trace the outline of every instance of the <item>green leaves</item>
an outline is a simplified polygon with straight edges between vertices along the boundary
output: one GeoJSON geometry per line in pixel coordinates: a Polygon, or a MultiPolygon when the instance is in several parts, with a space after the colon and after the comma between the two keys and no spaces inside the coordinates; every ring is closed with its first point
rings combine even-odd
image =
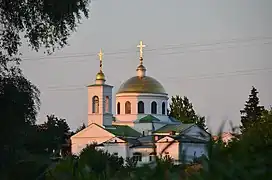
{"type": "Polygon", "coordinates": [[[88,11],[90,0],[57,0],[59,1],[51,0],[18,0],[14,1],[6,0],[0,0],[0,23],[2,28],[0,32],[0,48],[6,51],[6,54],[11,56],[18,53],[18,49],[21,45],[22,36],[27,39],[29,45],[36,51],[42,46],[46,48],[48,52],[53,52],[55,48],[61,48],[67,44],[67,39],[71,33],[75,31],[77,26],[82,18],[82,16],[88,17],[90,11],[88,11]]]}
{"type": "Polygon", "coordinates": [[[259,121],[264,111],[264,107],[259,105],[258,91],[257,90],[255,87],[252,87],[251,93],[249,96],[248,102],[247,100],[244,109],[240,111],[241,115],[241,124],[242,122],[241,130],[244,131],[253,126],[258,121],[259,121]]]}
{"type": "Polygon", "coordinates": [[[196,114],[192,104],[186,96],[183,98],[177,95],[174,98],[174,95],[171,99],[172,103],[170,103],[170,110],[169,115],[179,120],[183,123],[194,123],[196,124],[203,129],[207,130],[207,128],[205,124],[205,117],[200,116],[196,114]]]}

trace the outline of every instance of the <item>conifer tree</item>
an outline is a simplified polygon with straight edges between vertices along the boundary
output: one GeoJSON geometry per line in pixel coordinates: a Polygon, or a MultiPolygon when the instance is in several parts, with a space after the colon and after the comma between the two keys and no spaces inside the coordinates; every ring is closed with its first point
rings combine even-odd
{"type": "Polygon", "coordinates": [[[176,118],[176,119],[181,121],[181,122],[186,124],[189,123],[193,123],[197,124],[200,128],[207,130],[207,128],[205,124],[205,117],[204,117],[197,115],[194,109],[192,104],[189,100],[188,97],[184,96],[183,98],[177,95],[175,97],[173,96],[171,100],[172,102],[170,105],[169,116],[176,118]]]}
{"type": "Polygon", "coordinates": [[[246,101],[244,109],[240,110],[241,116],[241,126],[240,128],[242,132],[246,131],[248,129],[253,126],[254,126],[254,123],[258,122],[261,118],[262,115],[264,111],[264,107],[259,105],[258,91],[257,90],[255,87],[252,87],[251,93],[250,93],[248,101],[246,101]]]}

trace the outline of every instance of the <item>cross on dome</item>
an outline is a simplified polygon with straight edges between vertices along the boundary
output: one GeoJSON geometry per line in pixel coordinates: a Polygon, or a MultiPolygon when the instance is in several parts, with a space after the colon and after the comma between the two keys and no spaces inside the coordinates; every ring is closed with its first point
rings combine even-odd
{"type": "Polygon", "coordinates": [[[140,44],[136,46],[139,48],[140,54],[140,63],[142,66],[143,62],[143,48],[147,46],[143,44],[143,41],[140,41],[140,44]]]}

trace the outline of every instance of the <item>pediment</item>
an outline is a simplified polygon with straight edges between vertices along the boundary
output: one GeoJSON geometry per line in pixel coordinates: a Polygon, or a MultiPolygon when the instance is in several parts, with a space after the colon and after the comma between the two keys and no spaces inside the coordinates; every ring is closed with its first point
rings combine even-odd
{"type": "Polygon", "coordinates": [[[165,142],[170,142],[175,140],[171,137],[167,136],[164,137],[157,141],[158,143],[165,142]]]}
{"type": "Polygon", "coordinates": [[[84,129],[71,137],[71,139],[78,138],[94,138],[99,137],[97,138],[102,137],[112,137],[116,136],[106,130],[102,127],[94,123],[88,126],[84,129]]]}
{"type": "Polygon", "coordinates": [[[117,137],[114,137],[105,142],[106,143],[124,143],[127,141],[124,141],[124,140],[117,137]]]}
{"type": "Polygon", "coordinates": [[[210,134],[196,125],[192,126],[184,131],[185,136],[186,135],[193,136],[201,138],[204,138],[205,139],[210,137],[210,134]]]}

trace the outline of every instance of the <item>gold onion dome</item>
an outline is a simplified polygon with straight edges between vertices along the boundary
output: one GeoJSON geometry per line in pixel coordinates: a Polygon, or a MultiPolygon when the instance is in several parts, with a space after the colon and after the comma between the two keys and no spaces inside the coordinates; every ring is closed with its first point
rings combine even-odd
{"type": "Polygon", "coordinates": [[[131,78],[126,81],[122,84],[117,92],[117,94],[122,93],[141,93],[160,94],[167,95],[167,94],[164,88],[161,84],[160,82],[153,78],[145,75],[146,69],[143,64],[143,49],[145,46],[141,40],[140,43],[137,47],[140,48],[140,64],[137,68],[136,70],[138,75],[131,78]]]}
{"type": "Polygon", "coordinates": [[[101,71],[99,71],[96,75],[96,80],[104,80],[105,82],[105,76],[103,72],[101,71]]]}
{"type": "Polygon", "coordinates": [[[148,76],[138,77],[140,76],[134,76],[123,83],[120,87],[117,93],[117,94],[122,93],[143,93],[162,94],[167,94],[164,88],[161,84],[160,82],[153,78],[148,76]]]}

